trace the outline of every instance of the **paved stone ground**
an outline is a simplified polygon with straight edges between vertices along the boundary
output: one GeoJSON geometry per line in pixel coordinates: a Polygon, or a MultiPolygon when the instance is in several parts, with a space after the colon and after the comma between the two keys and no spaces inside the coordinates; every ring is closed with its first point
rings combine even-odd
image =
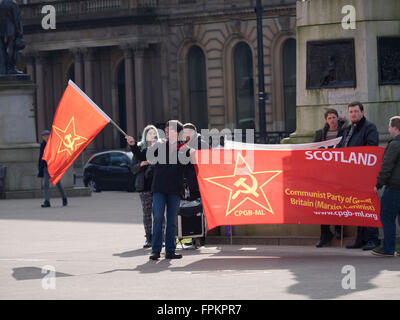
{"type": "Polygon", "coordinates": [[[313,246],[275,246],[207,245],[199,249],[177,249],[184,255],[183,259],[170,261],[162,258],[157,262],[149,261],[150,250],[141,248],[144,242],[140,200],[137,193],[113,192],[102,192],[91,197],[71,198],[69,207],[62,208],[60,199],[52,199],[53,208],[41,209],[39,199],[0,200],[0,299],[179,299],[323,299],[398,299],[400,295],[400,257],[379,258],[361,250],[348,250],[334,247],[318,249],[313,246]],[[342,282],[351,273],[341,273],[347,264],[355,268],[355,289],[343,289],[342,282]],[[55,268],[55,278],[47,272],[55,268]]]}

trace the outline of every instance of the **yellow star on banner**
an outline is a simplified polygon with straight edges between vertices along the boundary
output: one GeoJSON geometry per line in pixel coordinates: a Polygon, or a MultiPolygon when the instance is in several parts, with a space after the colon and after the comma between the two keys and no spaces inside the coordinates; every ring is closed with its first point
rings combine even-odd
{"type": "Polygon", "coordinates": [[[239,152],[236,161],[233,175],[213,177],[203,179],[205,180],[230,191],[226,212],[226,217],[246,201],[250,201],[271,213],[274,214],[273,210],[263,189],[263,187],[280,174],[282,170],[263,171],[253,172],[248,164],[239,152]]]}
{"type": "Polygon", "coordinates": [[[52,127],[57,136],[60,138],[60,144],[57,153],[58,154],[66,151],[69,155],[69,156],[76,151],[78,146],[86,142],[88,139],[79,135],[76,134],[75,123],[74,117],[73,116],[65,129],[66,130],[63,130],[53,125],[52,127]]]}

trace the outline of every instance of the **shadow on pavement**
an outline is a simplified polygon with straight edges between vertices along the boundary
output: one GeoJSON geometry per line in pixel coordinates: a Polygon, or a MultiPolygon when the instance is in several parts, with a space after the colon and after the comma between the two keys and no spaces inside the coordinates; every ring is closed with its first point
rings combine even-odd
{"type": "MultiPolygon", "coordinates": [[[[335,251],[316,252],[312,251],[302,252],[283,248],[280,252],[279,247],[263,247],[253,251],[242,251],[229,248],[219,248],[219,252],[212,253],[202,252],[198,250],[178,250],[184,255],[183,259],[176,263],[165,259],[163,253],[159,261],[148,261],[148,254],[150,250],[140,249],[113,254],[113,256],[124,258],[142,256],[147,261],[131,269],[114,269],[98,273],[98,275],[122,272],[138,272],[142,274],[156,274],[164,271],[186,273],[189,280],[192,275],[207,275],[207,278],[214,277],[218,280],[222,277],[237,276],[250,277],[256,275],[260,283],[264,283],[267,278],[273,276],[275,280],[284,276],[282,286],[286,286],[289,279],[289,285],[286,291],[292,294],[306,296],[311,299],[333,299],[357,292],[357,293],[378,287],[373,282],[376,277],[383,276],[379,281],[379,288],[400,288],[400,275],[391,275],[390,272],[400,272],[400,258],[396,257],[390,258],[380,258],[372,256],[369,252],[354,252],[354,255],[346,251],[342,252],[335,251]],[[343,267],[349,265],[355,268],[355,280],[356,288],[352,290],[346,290],[342,287],[342,283],[348,272],[343,272],[343,267]],[[186,256],[198,256],[195,261],[184,265],[186,256]],[[290,285],[291,280],[294,284],[290,285]]],[[[21,268],[13,268],[13,277],[17,280],[43,279],[48,273],[42,273],[42,268],[32,267],[25,267],[21,268]]],[[[66,273],[56,272],[54,277],[68,277],[75,276],[66,273]]]]}
{"type": "Polygon", "coordinates": [[[116,253],[112,255],[115,256],[123,258],[128,258],[133,257],[142,256],[149,252],[149,249],[146,249],[148,250],[141,248],[143,249],[138,249],[124,252],[120,253],[116,253]]]}
{"type": "MultiPolygon", "coordinates": [[[[258,270],[260,277],[264,276],[261,272],[265,272],[265,276],[272,273],[282,276],[282,272],[289,270],[293,277],[294,284],[288,287],[287,292],[293,294],[306,296],[312,299],[333,299],[357,292],[360,292],[376,288],[372,281],[383,273],[386,278],[388,272],[400,272],[400,258],[396,257],[390,258],[381,258],[372,256],[369,252],[354,252],[354,255],[347,251],[340,253],[336,251],[330,252],[319,252],[297,253],[293,251],[286,253],[283,248],[282,253],[277,252],[276,247],[272,247],[273,251],[265,248],[259,251],[246,252],[235,250],[220,251],[205,258],[200,258],[196,261],[183,266],[173,265],[170,260],[165,260],[162,256],[158,262],[148,261],[132,269],[114,269],[103,273],[110,273],[124,271],[133,271],[145,274],[155,274],[167,270],[171,272],[183,272],[191,274],[205,274],[218,277],[224,276],[253,274],[258,270]],[[348,274],[344,267],[349,265],[355,268],[355,289],[344,289],[342,283],[348,274]]],[[[400,288],[400,275],[392,275],[386,285],[390,288],[400,288]]],[[[202,253],[196,250],[182,250],[183,260],[187,256],[196,255],[200,256],[207,253],[202,253]]]]}
{"type": "MultiPolygon", "coordinates": [[[[119,253],[114,253],[113,256],[115,256],[123,258],[128,258],[146,255],[150,255],[151,251],[151,248],[143,249],[145,248],[139,248],[141,249],[130,250],[132,251],[127,251],[119,253]]],[[[181,253],[186,256],[196,255],[205,254],[209,254],[207,253],[203,253],[199,250],[195,249],[191,247],[187,247],[183,250],[180,250],[181,253]]]]}
{"type": "MultiPolygon", "coordinates": [[[[48,275],[49,275],[51,271],[49,270],[36,267],[22,267],[18,268],[13,268],[13,272],[12,275],[15,279],[19,281],[22,280],[33,280],[42,279],[48,275]]],[[[56,278],[61,277],[69,277],[74,275],[72,275],[58,272],[55,272],[54,275],[56,278]]]]}

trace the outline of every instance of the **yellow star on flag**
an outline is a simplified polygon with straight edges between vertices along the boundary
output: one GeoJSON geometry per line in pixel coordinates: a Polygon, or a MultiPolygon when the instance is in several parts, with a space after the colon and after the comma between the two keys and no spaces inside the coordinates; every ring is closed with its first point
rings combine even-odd
{"type": "Polygon", "coordinates": [[[72,117],[66,128],[63,130],[53,125],[52,127],[56,135],[60,138],[60,142],[57,153],[58,154],[66,151],[70,156],[76,151],[78,146],[85,143],[88,139],[77,134],[76,135],[75,122],[74,117],[72,117]]]}
{"type": "Polygon", "coordinates": [[[263,189],[263,187],[280,174],[282,173],[282,170],[261,171],[253,172],[249,165],[245,160],[239,151],[236,161],[233,175],[213,177],[203,179],[230,191],[226,212],[226,216],[227,216],[247,201],[250,201],[264,209],[272,214],[274,214],[273,210],[263,189]]]}

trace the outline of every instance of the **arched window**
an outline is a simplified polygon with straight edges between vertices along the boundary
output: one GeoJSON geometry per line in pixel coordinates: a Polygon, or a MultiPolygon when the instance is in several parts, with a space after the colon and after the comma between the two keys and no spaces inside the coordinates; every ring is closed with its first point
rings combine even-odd
{"type": "MultiPolygon", "coordinates": [[[[120,126],[122,130],[126,131],[127,126],[126,115],[126,106],[125,83],[125,64],[123,60],[119,65],[117,71],[118,69],[117,76],[118,98],[119,127],[120,126]]],[[[122,136],[124,135],[119,135],[120,137],[120,147],[123,148],[126,146],[126,139],[122,136]]]]}
{"type": "Polygon", "coordinates": [[[294,132],[296,129],[296,40],[291,38],[283,43],[282,56],[282,63],[283,85],[284,106],[285,122],[286,131],[294,132]]]}
{"type": "Polygon", "coordinates": [[[205,55],[200,47],[193,45],[188,52],[188,79],[189,101],[189,110],[190,122],[194,123],[199,130],[202,128],[208,129],[208,115],[207,98],[206,75],[205,55]]]}
{"type": "Polygon", "coordinates": [[[234,68],[235,90],[236,116],[236,127],[240,129],[255,129],[254,97],[253,65],[252,51],[246,43],[240,42],[234,47],[234,68]]]}

